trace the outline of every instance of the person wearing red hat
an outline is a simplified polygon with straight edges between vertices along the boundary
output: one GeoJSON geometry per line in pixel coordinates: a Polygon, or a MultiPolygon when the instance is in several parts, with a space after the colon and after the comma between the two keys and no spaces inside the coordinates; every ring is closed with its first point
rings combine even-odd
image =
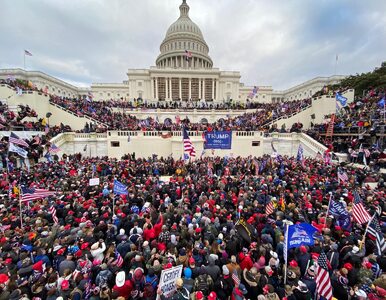
{"type": "Polygon", "coordinates": [[[302,245],[299,247],[299,251],[297,255],[297,259],[296,260],[299,266],[301,274],[302,277],[305,273],[309,264],[311,257],[310,253],[308,253],[308,250],[306,246],[302,245]]]}

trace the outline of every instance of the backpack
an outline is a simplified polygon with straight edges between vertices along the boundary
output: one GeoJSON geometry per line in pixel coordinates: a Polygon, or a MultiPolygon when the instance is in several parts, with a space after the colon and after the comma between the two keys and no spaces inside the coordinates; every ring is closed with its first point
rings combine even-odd
{"type": "Polygon", "coordinates": [[[205,295],[208,295],[209,293],[209,287],[207,278],[208,276],[207,274],[203,274],[203,275],[198,276],[195,281],[195,291],[203,291],[201,292],[205,295]]]}
{"type": "Polygon", "coordinates": [[[143,298],[149,300],[154,299],[156,294],[156,292],[153,286],[153,284],[157,281],[157,277],[155,275],[151,282],[146,282],[144,286],[143,294],[143,298]]]}

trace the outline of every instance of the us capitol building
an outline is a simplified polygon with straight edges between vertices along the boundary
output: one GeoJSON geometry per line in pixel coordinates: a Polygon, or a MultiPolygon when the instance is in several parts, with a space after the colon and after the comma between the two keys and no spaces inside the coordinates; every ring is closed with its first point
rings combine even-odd
{"type": "Polygon", "coordinates": [[[274,91],[271,86],[257,86],[257,93],[252,93],[256,86],[246,86],[240,82],[241,75],[239,71],[223,71],[213,67],[214,63],[209,55],[209,48],[199,27],[189,17],[190,6],[184,0],[179,7],[180,15],[178,19],[170,25],[160,46],[160,53],[156,59],[156,66],[145,69],[129,69],[127,73],[128,79],[120,83],[94,83],[88,88],[80,88],[39,71],[27,71],[20,69],[6,69],[0,70],[0,78],[5,79],[10,76],[20,79],[29,80],[39,88],[48,89],[49,93],[67,97],[75,97],[86,95],[91,91],[95,101],[124,98],[128,101],[138,97],[148,101],[171,101],[180,100],[185,101],[190,100],[195,101],[202,100],[220,102],[232,100],[238,102],[253,101],[266,103],[308,98],[325,85],[339,82],[345,76],[318,77],[284,91],[274,91]]]}

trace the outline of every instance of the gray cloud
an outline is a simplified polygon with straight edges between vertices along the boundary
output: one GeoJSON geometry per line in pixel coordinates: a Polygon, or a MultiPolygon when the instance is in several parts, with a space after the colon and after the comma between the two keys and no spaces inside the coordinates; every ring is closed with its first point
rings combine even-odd
{"type": "MultiPolygon", "coordinates": [[[[334,74],[335,54],[339,55],[337,74],[353,74],[371,70],[385,60],[386,36],[386,21],[382,14],[386,9],[386,2],[381,0],[367,1],[353,0],[299,1],[209,0],[188,0],[191,19],[199,25],[210,48],[210,53],[215,66],[223,70],[236,70],[241,72],[243,82],[247,84],[271,85],[276,89],[284,89],[317,76],[328,76],[334,74]]],[[[0,15],[2,22],[0,29],[3,44],[0,48],[0,68],[23,67],[23,50],[27,49],[34,54],[27,59],[27,68],[42,71],[69,81],[86,84],[93,82],[120,82],[126,79],[127,68],[147,68],[154,64],[168,26],[178,18],[180,0],[81,0],[29,0],[23,1],[3,0],[0,15]]]]}

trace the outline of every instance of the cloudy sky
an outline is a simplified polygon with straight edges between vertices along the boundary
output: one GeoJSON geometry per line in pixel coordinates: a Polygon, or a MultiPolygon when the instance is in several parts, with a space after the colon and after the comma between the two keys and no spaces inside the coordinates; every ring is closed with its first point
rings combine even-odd
{"type": "MultiPolygon", "coordinates": [[[[272,85],[274,89],[285,89],[317,76],[329,76],[334,74],[336,54],[338,54],[337,74],[352,74],[370,71],[386,60],[386,0],[365,1],[361,0],[321,0],[317,1],[301,0],[272,0],[268,1],[248,0],[188,0],[191,19],[200,27],[209,46],[214,66],[224,70],[235,70],[241,72],[243,82],[248,85],[272,85]]],[[[146,68],[153,66],[168,26],[178,18],[181,0],[29,0],[21,1],[1,0],[0,18],[1,22],[0,31],[1,42],[0,53],[0,68],[23,67],[23,50],[28,49],[34,57],[27,57],[27,69],[41,71],[79,85],[87,85],[93,82],[120,82],[126,79],[127,68],[146,68]]]]}

